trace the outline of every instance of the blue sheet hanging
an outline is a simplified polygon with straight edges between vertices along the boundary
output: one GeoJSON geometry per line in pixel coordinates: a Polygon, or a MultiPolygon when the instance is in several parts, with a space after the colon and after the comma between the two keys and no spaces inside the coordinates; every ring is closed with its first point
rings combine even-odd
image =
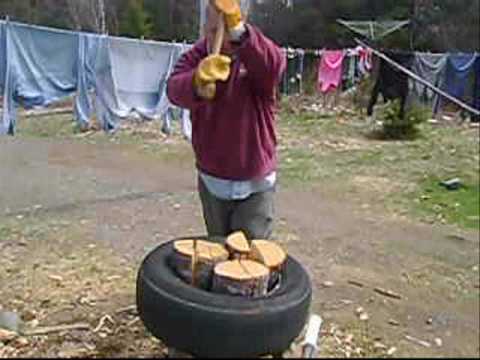
{"type": "MultiPolygon", "coordinates": [[[[115,129],[120,120],[135,112],[147,119],[161,119],[173,108],[166,95],[167,80],[179,56],[191,46],[184,44],[176,44],[120,38],[41,27],[9,22],[0,21],[0,89],[3,96],[3,110],[0,117],[0,134],[14,134],[16,123],[16,111],[19,104],[27,108],[47,106],[61,99],[75,95],[74,111],[76,120],[82,128],[87,127],[94,111],[92,96],[95,95],[97,117],[105,130],[115,129]]],[[[177,116],[182,122],[182,130],[189,132],[188,112],[180,108],[177,116]]]]}
{"type": "Polygon", "coordinates": [[[461,53],[459,54],[450,54],[448,58],[447,70],[444,87],[449,94],[459,99],[464,99],[464,95],[471,95],[467,93],[469,84],[469,78],[473,71],[476,58],[476,54],[465,54],[461,53]]]}
{"type": "Polygon", "coordinates": [[[182,50],[181,44],[159,43],[112,37],[102,37],[99,45],[95,70],[95,89],[97,100],[97,116],[103,128],[108,131],[116,129],[120,120],[127,117],[133,113],[137,113],[148,119],[159,119],[165,115],[170,106],[166,93],[166,84],[175,62],[182,50]]]}
{"type": "Polygon", "coordinates": [[[48,106],[54,102],[74,94],[77,88],[78,44],[78,35],[68,31],[49,29],[34,26],[8,22],[4,25],[6,64],[4,94],[4,109],[1,133],[14,134],[16,122],[16,109],[19,103],[28,108],[48,106]]]}
{"type": "Polygon", "coordinates": [[[79,33],[78,61],[77,86],[77,94],[74,108],[74,112],[77,122],[81,128],[86,128],[89,124],[94,111],[91,95],[92,97],[95,87],[95,68],[100,40],[99,36],[93,34],[79,33]]]}
{"type": "Polygon", "coordinates": [[[5,24],[2,22],[0,22],[0,91],[3,93],[5,79],[6,69],[6,49],[5,30],[4,31],[5,24]]]}
{"type": "Polygon", "coordinates": [[[475,71],[475,79],[474,98],[474,107],[479,110],[480,110],[480,54],[477,54],[475,62],[474,73],[475,71]]]}

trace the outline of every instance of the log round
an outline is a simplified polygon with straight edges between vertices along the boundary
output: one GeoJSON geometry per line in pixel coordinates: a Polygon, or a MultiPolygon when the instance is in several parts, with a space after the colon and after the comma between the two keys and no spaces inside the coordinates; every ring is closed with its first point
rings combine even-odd
{"type": "Polygon", "coordinates": [[[270,273],[269,269],[263,265],[257,262],[249,260],[234,260],[220,263],[215,266],[213,280],[212,291],[216,293],[226,294],[236,296],[242,296],[248,298],[258,298],[266,296],[268,292],[268,288],[270,273]]]}
{"type": "Polygon", "coordinates": [[[228,260],[229,254],[222,245],[202,240],[197,240],[196,250],[195,277],[194,282],[192,278],[192,259],[194,256],[194,239],[188,240],[181,240],[174,242],[174,251],[170,260],[171,266],[183,280],[190,284],[194,284],[198,287],[205,290],[209,290],[211,286],[213,271],[216,264],[228,260]]]}
{"type": "Polygon", "coordinates": [[[230,254],[230,258],[239,260],[244,259],[248,259],[251,249],[250,244],[245,235],[241,230],[237,232],[233,233],[227,237],[226,242],[226,247],[230,254]]]}
{"type": "Polygon", "coordinates": [[[287,253],[278,245],[272,241],[264,240],[254,240],[251,245],[251,251],[249,255],[250,259],[258,262],[266,266],[270,270],[270,274],[268,287],[269,291],[275,288],[280,282],[287,258],[287,253]]]}

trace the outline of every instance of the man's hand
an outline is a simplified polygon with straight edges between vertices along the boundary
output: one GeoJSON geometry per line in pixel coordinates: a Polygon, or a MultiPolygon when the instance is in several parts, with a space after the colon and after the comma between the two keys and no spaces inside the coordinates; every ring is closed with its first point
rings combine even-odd
{"type": "Polygon", "coordinates": [[[230,70],[231,60],[229,57],[222,55],[210,55],[201,61],[195,73],[194,80],[194,86],[197,94],[204,99],[211,100],[215,97],[216,91],[216,81],[227,81],[230,75],[231,69],[230,70]]]}
{"type": "Polygon", "coordinates": [[[239,27],[242,23],[242,15],[240,6],[238,0],[212,0],[213,3],[218,12],[224,15],[226,25],[229,31],[233,30],[239,27]]]}

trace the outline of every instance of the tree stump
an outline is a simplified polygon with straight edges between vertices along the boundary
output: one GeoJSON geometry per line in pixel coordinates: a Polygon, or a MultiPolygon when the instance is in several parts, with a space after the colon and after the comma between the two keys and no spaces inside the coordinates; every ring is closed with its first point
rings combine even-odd
{"type": "MultiPolygon", "coordinates": [[[[211,286],[213,271],[216,264],[228,260],[229,254],[222,245],[201,240],[197,240],[196,261],[195,278],[193,282],[196,286],[205,290],[209,290],[211,286]]],[[[170,265],[183,280],[192,285],[192,259],[194,256],[194,240],[181,240],[174,242],[174,251],[170,261],[170,265]]]]}
{"type": "Polygon", "coordinates": [[[273,242],[265,240],[254,240],[252,243],[249,258],[262,264],[268,268],[270,272],[270,275],[268,288],[270,292],[279,282],[287,259],[287,253],[278,245],[273,242]]]}
{"type": "Polygon", "coordinates": [[[233,233],[227,237],[226,243],[226,247],[230,254],[230,258],[234,260],[244,260],[248,259],[251,249],[250,245],[245,235],[241,230],[237,232],[233,233]]]}
{"type": "Polygon", "coordinates": [[[214,271],[212,288],[212,292],[250,298],[257,298],[266,296],[268,292],[268,288],[270,273],[267,267],[257,262],[249,260],[233,260],[216,264],[214,271]]]}

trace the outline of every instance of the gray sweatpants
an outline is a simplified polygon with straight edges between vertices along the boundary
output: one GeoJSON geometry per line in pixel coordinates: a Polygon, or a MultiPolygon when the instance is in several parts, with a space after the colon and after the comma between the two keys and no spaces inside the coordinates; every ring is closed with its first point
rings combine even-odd
{"type": "Polygon", "coordinates": [[[242,230],[249,240],[258,239],[269,239],[273,230],[274,204],[274,198],[275,190],[253,194],[245,200],[222,200],[210,193],[200,177],[198,179],[198,187],[208,234],[210,238],[223,238],[236,231],[242,230]]]}

